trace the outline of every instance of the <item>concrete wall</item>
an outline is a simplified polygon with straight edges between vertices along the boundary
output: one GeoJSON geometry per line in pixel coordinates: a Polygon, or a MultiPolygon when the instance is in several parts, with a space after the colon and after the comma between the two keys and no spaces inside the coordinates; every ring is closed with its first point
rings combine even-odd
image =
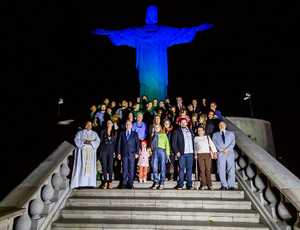
{"type": "Polygon", "coordinates": [[[267,152],[271,154],[272,156],[276,157],[274,143],[271,126],[270,122],[264,120],[252,118],[236,117],[225,117],[234,124],[242,131],[247,135],[251,135],[251,139],[257,138],[256,144],[257,144],[261,147],[267,152]]]}

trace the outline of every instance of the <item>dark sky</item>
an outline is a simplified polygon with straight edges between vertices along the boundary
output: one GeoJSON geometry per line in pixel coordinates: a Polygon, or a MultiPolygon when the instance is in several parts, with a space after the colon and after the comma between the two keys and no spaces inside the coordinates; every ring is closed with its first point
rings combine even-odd
{"type": "MultiPolygon", "coordinates": [[[[24,136],[19,147],[15,146],[9,149],[10,153],[17,156],[23,161],[35,155],[36,150],[42,148],[42,152],[26,171],[14,178],[22,179],[44,159],[56,147],[48,143],[60,143],[65,137],[55,138],[56,128],[54,124],[57,114],[57,102],[60,96],[64,99],[62,116],[76,118],[83,112],[88,112],[89,106],[94,103],[100,103],[105,96],[118,101],[124,97],[133,100],[139,93],[138,73],[135,67],[135,49],[125,46],[115,47],[106,36],[91,35],[90,31],[96,28],[115,30],[144,25],[147,6],[154,4],[158,7],[158,24],[176,27],[193,27],[207,22],[215,25],[211,30],[198,32],[193,42],[168,48],[169,78],[168,93],[174,103],[175,97],[181,95],[187,104],[192,98],[214,100],[218,101],[218,107],[224,115],[250,117],[249,103],[243,99],[247,90],[253,94],[252,100],[254,117],[271,121],[277,155],[283,157],[282,162],[299,176],[299,156],[297,147],[299,128],[300,103],[298,98],[299,58],[299,14],[300,6],[299,1],[268,0],[254,1],[233,0],[228,1],[100,1],[11,1],[1,4],[1,54],[3,58],[1,64],[1,83],[2,89],[1,112],[5,117],[2,127],[8,131],[3,141],[13,146],[17,137],[24,136]]],[[[15,161],[7,159],[13,165],[15,161]]]]}

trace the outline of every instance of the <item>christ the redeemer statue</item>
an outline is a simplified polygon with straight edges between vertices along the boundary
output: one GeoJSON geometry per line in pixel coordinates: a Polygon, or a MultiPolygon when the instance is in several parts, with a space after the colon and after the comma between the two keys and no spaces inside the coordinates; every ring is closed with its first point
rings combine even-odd
{"type": "Polygon", "coordinates": [[[136,67],[139,72],[140,92],[140,96],[146,95],[150,101],[156,98],[159,100],[163,100],[167,97],[168,75],[167,47],[178,44],[191,42],[195,36],[197,31],[201,31],[209,29],[214,26],[211,24],[202,24],[202,25],[190,28],[175,28],[157,25],[157,10],[156,6],[148,6],[146,14],[146,25],[141,27],[136,27],[112,31],[100,29],[93,30],[92,33],[98,35],[107,35],[113,44],[117,46],[126,45],[136,49],[136,67]]]}

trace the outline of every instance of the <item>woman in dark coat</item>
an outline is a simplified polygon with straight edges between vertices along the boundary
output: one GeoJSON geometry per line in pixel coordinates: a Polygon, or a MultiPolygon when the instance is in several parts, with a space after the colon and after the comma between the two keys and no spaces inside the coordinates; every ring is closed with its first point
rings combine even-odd
{"type": "Polygon", "coordinates": [[[117,139],[117,135],[115,130],[114,129],[113,123],[111,120],[107,120],[107,128],[102,130],[101,129],[100,138],[101,142],[98,151],[101,158],[103,175],[104,177],[104,182],[103,189],[112,189],[112,183],[113,165],[114,159],[116,155],[115,154],[115,150],[117,139]],[[107,186],[107,165],[109,165],[109,183],[107,186]]]}

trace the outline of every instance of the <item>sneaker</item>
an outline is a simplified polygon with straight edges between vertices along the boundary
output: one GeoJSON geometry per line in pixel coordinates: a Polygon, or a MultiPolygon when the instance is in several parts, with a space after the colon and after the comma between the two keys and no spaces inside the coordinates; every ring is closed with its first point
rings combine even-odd
{"type": "Polygon", "coordinates": [[[139,179],[139,183],[142,183],[143,182],[142,179],[139,179]]]}
{"type": "Polygon", "coordinates": [[[144,182],[142,183],[147,183],[147,179],[145,178],[141,180],[144,182]]]}

